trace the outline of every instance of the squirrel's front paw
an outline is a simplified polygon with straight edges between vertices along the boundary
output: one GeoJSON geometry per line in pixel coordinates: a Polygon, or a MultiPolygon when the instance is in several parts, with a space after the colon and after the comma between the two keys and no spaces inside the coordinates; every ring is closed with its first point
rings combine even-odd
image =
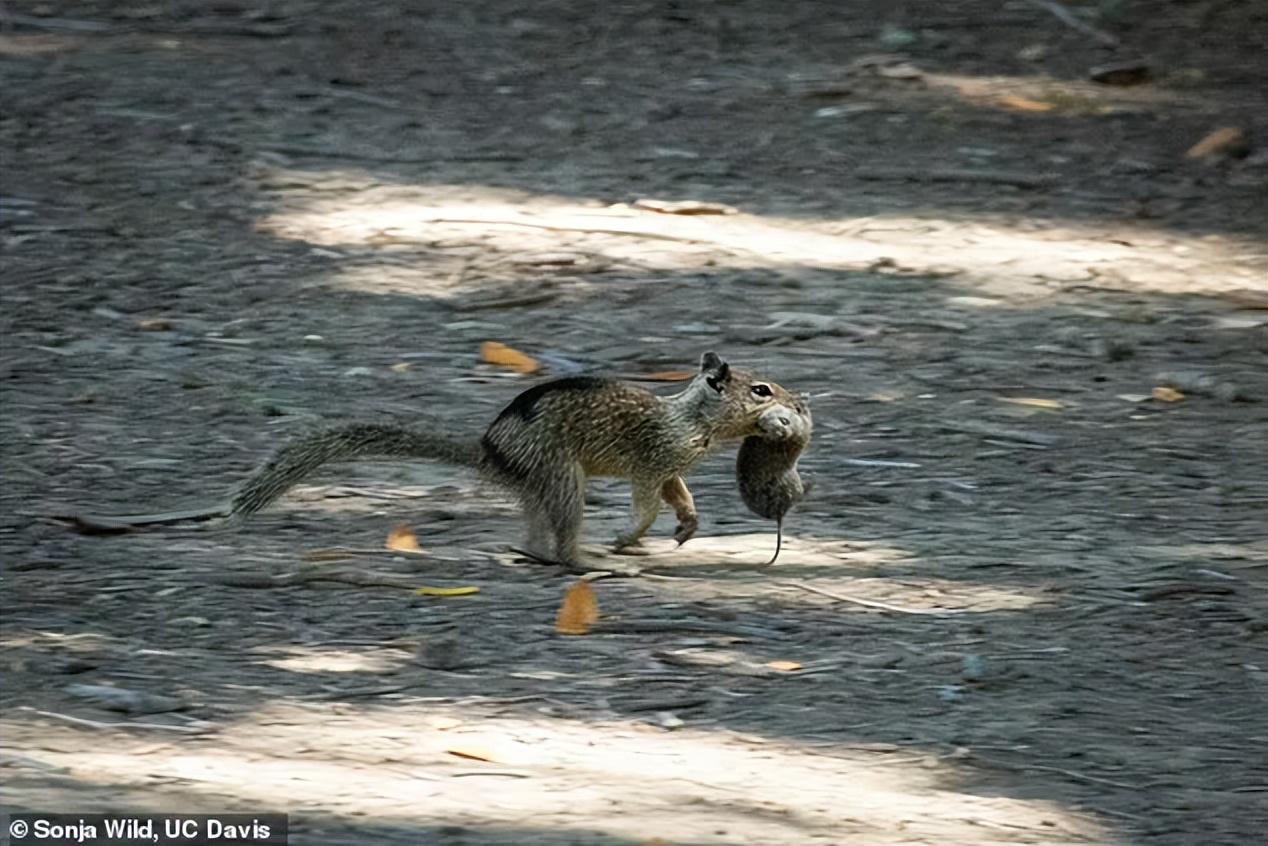
{"type": "Polygon", "coordinates": [[[676,529],[673,537],[676,542],[680,546],[692,538],[695,534],[698,528],[698,520],[695,514],[682,519],[676,529]]]}

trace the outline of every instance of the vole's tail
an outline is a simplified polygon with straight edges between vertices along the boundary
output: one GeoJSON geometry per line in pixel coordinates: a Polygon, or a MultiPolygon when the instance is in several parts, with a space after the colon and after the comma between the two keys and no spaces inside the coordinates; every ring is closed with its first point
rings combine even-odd
{"type": "Polygon", "coordinates": [[[777,528],[777,544],[772,558],[763,565],[764,567],[773,565],[778,558],[782,547],[782,531],[783,515],[776,516],[777,528]]]}
{"type": "Polygon", "coordinates": [[[233,496],[229,506],[230,517],[244,517],[264,508],[325,464],[337,461],[371,457],[397,457],[435,460],[463,466],[478,467],[482,455],[478,437],[466,437],[399,425],[354,423],[321,430],[300,437],[279,449],[233,496]]]}

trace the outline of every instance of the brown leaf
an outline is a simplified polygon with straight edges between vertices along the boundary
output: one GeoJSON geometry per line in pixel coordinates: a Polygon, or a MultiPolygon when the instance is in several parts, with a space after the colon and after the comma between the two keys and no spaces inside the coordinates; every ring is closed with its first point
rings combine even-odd
{"type": "Polygon", "coordinates": [[[391,530],[387,538],[385,546],[389,549],[402,552],[421,553],[423,551],[419,545],[415,534],[407,524],[400,524],[391,530]]]}
{"type": "Polygon", "coordinates": [[[173,327],[169,320],[162,318],[149,318],[138,321],[138,328],[144,331],[170,331],[173,327]]]}
{"type": "Polygon", "coordinates": [[[541,366],[537,360],[513,348],[501,343],[493,341],[486,341],[481,346],[480,354],[482,361],[491,364],[506,367],[524,374],[531,374],[540,370],[541,366]]]}
{"type": "Polygon", "coordinates": [[[578,581],[567,590],[557,616],[556,627],[557,633],[567,635],[585,635],[599,618],[598,602],[594,592],[587,581],[578,581]]]}
{"type": "Polygon", "coordinates": [[[1158,386],[1152,389],[1152,397],[1156,400],[1163,402],[1172,403],[1181,401],[1185,399],[1185,394],[1173,388],[1165,386],[1158,386]]]}

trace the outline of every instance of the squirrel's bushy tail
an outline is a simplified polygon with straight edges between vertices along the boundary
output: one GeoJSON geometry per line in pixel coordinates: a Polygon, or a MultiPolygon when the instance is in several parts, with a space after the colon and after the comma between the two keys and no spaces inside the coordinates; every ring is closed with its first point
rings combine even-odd
{"type": "Polygon", "coordinates": [[[230,515],[234,517],[246,516],[261,510],[322,466],[330,462],[376,456],[430,459],[458,465],[475,467],[479,465],[481,450],[479,438],[448,435],[398,425],[353,423],[322,430],[300,437],[278,450],[234,495],[230,504],[230,515]]]}

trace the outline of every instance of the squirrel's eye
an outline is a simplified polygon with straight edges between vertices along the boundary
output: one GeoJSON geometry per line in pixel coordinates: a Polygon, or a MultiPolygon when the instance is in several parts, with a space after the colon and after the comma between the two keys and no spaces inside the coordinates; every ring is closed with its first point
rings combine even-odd
{"type": "Polygon", "coordinates": [[[751,386],[751,393],[755,396],[762,398],[767,398],[773,395],[769,385],[758,383],[751,386]]]}

